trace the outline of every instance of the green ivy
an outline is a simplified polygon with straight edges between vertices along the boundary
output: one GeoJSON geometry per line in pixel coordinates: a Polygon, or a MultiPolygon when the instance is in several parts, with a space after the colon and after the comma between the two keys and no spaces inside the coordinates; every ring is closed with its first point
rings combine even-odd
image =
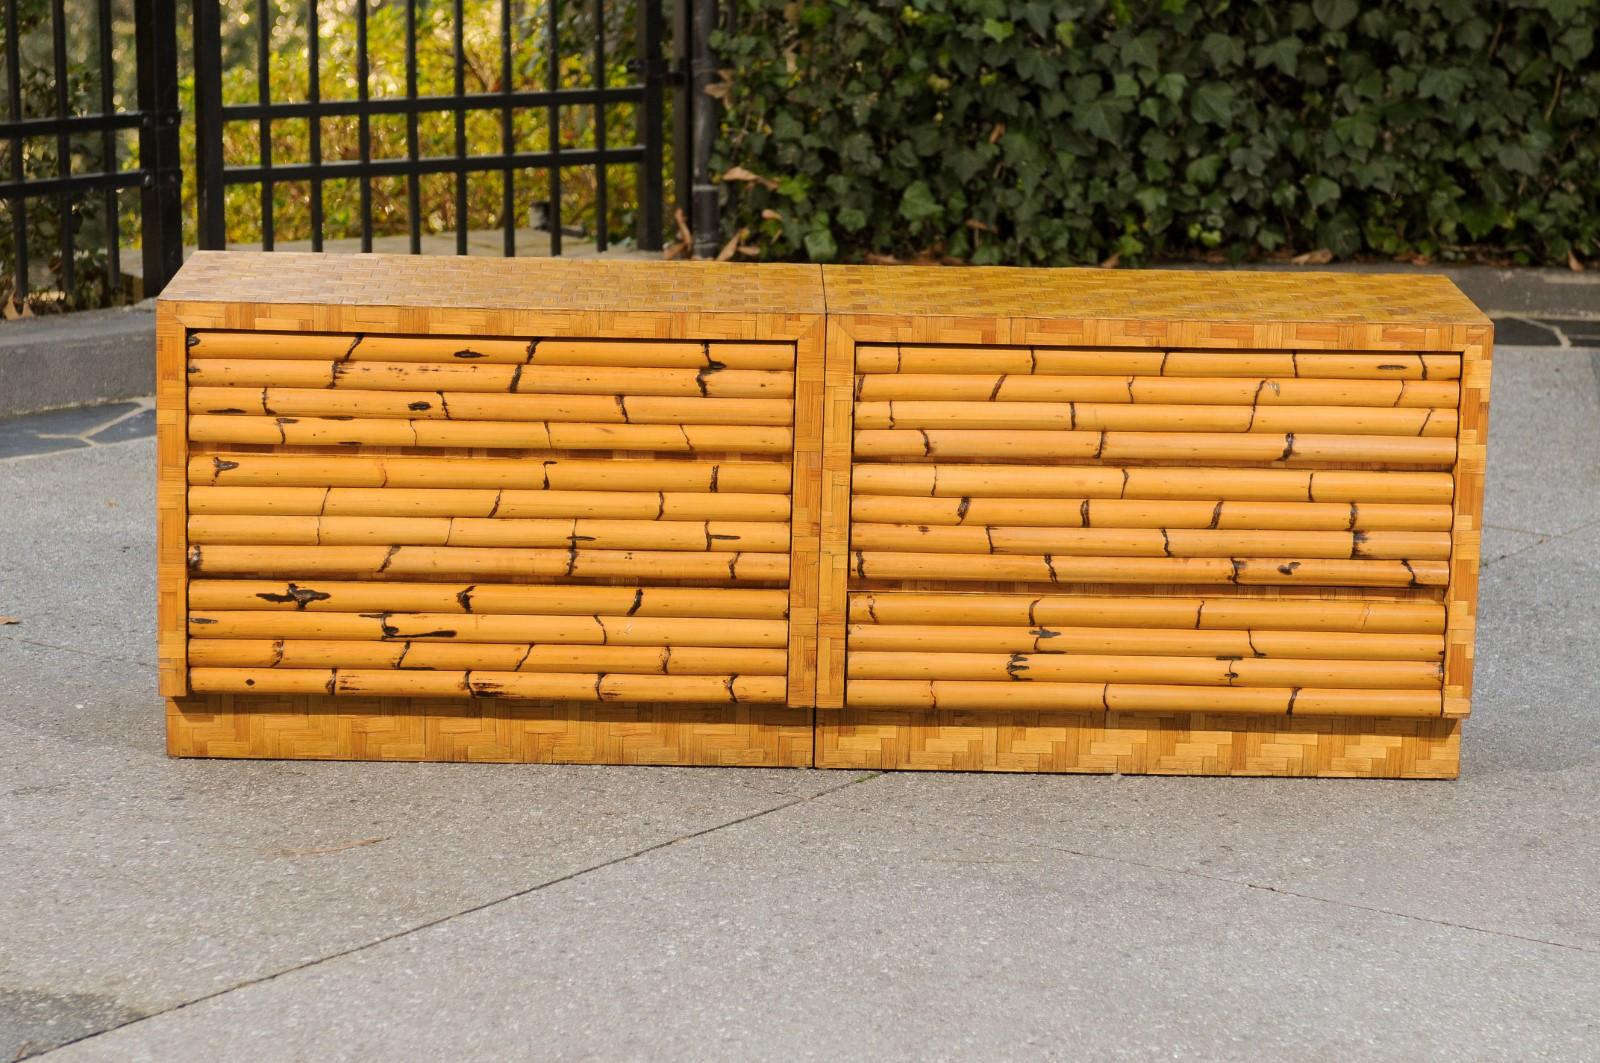
{"type": "Polygon", "coordinates": [[[1563,264],[1600,253],[1600,63],[1595,52],[1600,0],[1309,0],[1074,0],[737,0],[728,28],[713,38],[728,79],[725,124],[714,165],[728,175],[730,231],[744,229],[745,254],[819,261],[887,256],[981,263],[1058,264],[1214,254],[1239,259],[1326,249],[1334,254],[1460,259],[1484,251],[1516,261],[1563,264]]]}

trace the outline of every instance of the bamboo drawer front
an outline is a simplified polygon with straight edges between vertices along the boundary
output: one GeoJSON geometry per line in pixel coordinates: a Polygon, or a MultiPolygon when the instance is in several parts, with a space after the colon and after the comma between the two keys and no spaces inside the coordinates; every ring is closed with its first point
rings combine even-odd
{"type": "Polygon", "coordinates": [[[1470,698],[1491,325],[1442,278],[1281,273],[887,268],[200,254],[165,291],[158,314],[161,493],[160,655],[171,751],[180,755],[784,765],[860,768],[1454,777],[1470,698]]]}
{"type": "Polygon", "coordinates": [[[733,268],[296,256],[199,256],[161,301],[162,661],[172,751],[200,755],[788,765],[811,763],[822,329],[817,271],[790,267],[753,274],[733,268]]]}
{"type": "Polygon", "coordinates": [[[1457,774],[1460,720],[1469,704],[1490,339],[1490,323],[1443,279],[1292,274],[837,268],[825,269],[829,334],[817,764],[830,767],[1447,777],[1457,774]]]}

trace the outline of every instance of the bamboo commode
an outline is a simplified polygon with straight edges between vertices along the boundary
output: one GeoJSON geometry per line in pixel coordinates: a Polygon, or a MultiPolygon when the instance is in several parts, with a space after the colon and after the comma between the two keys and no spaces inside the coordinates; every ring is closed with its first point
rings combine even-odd
{"type": "Polygon", "coordinates": [[[172,753],[182,755],[777,765],[1001,770],[1454,777],[1469,703],[1491,331],[1488,321],[1442,278],[1341,275],[827,267],[203,253],[188,264],[160,300],[161,660],[172,753]]]}

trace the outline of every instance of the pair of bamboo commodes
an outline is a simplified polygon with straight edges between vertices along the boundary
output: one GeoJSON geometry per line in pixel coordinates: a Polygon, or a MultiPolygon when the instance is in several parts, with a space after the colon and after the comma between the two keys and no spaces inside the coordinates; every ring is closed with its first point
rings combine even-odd
{"type": "Polygon", "coordinates": [[[1492,327],[1444,278],[1285,273],[961,269],[200,253],[159,300],[160,678],[171,754],[191,756],[732,765],[1453,778],[1470,697],[1492,327]]]}

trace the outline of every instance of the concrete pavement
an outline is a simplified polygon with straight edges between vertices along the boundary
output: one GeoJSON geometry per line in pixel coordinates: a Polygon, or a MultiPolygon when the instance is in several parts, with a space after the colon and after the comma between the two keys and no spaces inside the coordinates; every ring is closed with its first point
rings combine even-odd
{"type": "Polygon", "coordinates": [[[1600,378],[1596,351],[1567,347],[1496,352],[1476,711],[1465,732],[1463,780],[1447,783],[942,775],[681,769],[168,761],[163,755],[153,664],[153,445],[147,437],[0,461],[0,612],[22,622],[0,628],[0,1057],[80,1059],[749,1058],[1600,1058],[1600,378]]]}

